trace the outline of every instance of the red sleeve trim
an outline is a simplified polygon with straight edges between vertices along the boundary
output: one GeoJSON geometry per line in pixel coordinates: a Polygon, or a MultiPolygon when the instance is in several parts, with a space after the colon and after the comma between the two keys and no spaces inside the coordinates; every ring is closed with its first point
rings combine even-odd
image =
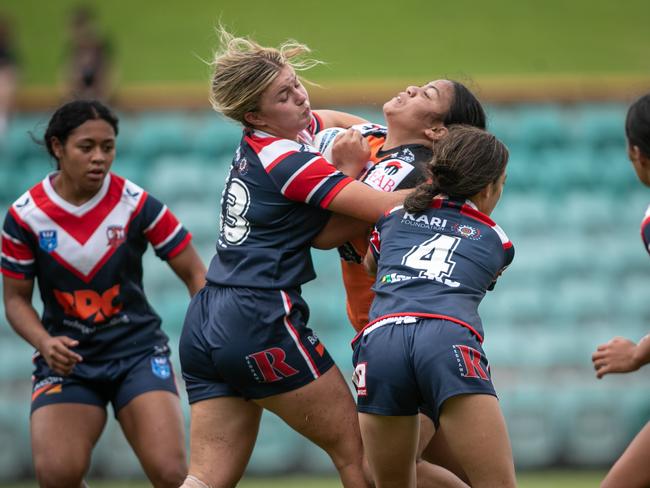
{"type": "Polygon", "coordinates": [[[150,243],[155,247],[170,238],[179,225],[179,221],[171,212],[168,208],[165,208],[162,216],[156,223],[154,227],[146,231],[145,234],[150,243]]]}
{"type": "Polygon", "coordinates": [[[4,254],[14,259],[19,260],[27,260],[34,259],[34,255],[30,247],[21,242],[15,242],[7,238],[3,238],[1,247],[4,254]]]}
{"type": "Polygon", "coordinates": [[[30,279],[25,276],[25,274],[21,273],[17,273],[9,270],[5,268],[1,268],[0,271],[2,274],[10,278],[24,280],[30,279]]]}
{"type": "Polygon", "coordinates": [[[334,186],[323,200],[321,200],[320,207],[327,209],[332,201],[341,190],[349,184],[356,180],[350,177],[346,177],[334,186]]]}
{"type": "Polygon", "coordinates": [[[166,258],[168,260],[173,258],[178,255],[182,251],[190,244],[192,237],[192,235],[188,232],[184,239],[170,252],[168,254],[166,258]]]}

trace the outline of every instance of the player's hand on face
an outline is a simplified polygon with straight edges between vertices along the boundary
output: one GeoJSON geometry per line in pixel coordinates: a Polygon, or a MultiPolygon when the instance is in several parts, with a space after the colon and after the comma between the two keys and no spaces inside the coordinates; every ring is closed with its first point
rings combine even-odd
{"type": "Polygon", "coordinates": [[[78,345],[78,341],[65,336],[54,336],[46,339],[41,345],[39,350],[50,368],[57,373],[65,376],[70,374],[77,363],[82,361],[82,357],[70,349],[78,345]]]}
{"type": "Polygon", "coordinates": [[[605,374],[630,372],[639,369],[634,353],[637,346],[634,342],[622,337],[615,337],[608,342],[599,346],[592,356],[592,361],[598,378],[602,378],[605,374]]]}
{"type": "Polygon", "coordinates": [[[370,147],[367,140],[362,136],[360,132],[354,129],[349,129],[337,136],[332,147],[332,155],[333,163],[342,173],[355,178],[365,167],[370,158],[370,147]]]}

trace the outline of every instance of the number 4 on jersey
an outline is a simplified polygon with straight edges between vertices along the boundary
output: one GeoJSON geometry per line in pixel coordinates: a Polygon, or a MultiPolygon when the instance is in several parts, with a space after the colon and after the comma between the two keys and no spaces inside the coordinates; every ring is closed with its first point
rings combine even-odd
{"type": "Polygon", "coordinates": [[[457,247],[460,241],[459,237],[450,236],[442,234],[436,234],[421,244],[413,247],[406,253],[402,259],[402,265],[418,270],[422,270],[421,276],[430,279],[442,282],[450,286],[458,286],[458,283],[447,279],[451,275],[456,264],[452,259],[453,254],[457,247]]]}

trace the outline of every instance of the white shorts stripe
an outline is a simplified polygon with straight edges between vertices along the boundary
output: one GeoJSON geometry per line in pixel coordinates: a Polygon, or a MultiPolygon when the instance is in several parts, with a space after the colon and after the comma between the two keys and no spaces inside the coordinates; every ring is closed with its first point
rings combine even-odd
{"type": "Polygon", "coordinates": [[[285,311],[285,316],[283,320],[286,328],[311,371],[315,380],[320,376],[311,358],[301,342],[295,329],[289,321],[288,316],[290,312],[290,307],[289,305],[290,301],[288,295],[282,290],[281,294],[285,311]]]}

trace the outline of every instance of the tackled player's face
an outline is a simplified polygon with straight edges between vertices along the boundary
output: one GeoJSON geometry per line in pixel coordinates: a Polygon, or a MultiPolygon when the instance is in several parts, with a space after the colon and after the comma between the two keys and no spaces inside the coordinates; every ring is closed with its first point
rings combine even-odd
{"type": "Polygon", "coordinates": [[[115,154],[115,143],[116,137],[113,127],[103,119],[87,120],[71,132],[63,145],[56,138],[52,142],[52,148],[58,159],[62,176],[70,180],[77,189],[83,193],[93,194],[101,188],[104,179],[110,170],[115,154]]]}
{"type": "Polygon", "coordinates": [[[393,98],[384,104],[383,109],[387,123],[396,123],[402,126],[411,127],[415,130],[431,127],[436,120],[441,123],[450,109],[454,94],[454,87],[452,82],[448,80],[436,80],[421,86],[410,86],[393,98]]]}
{"type": "Polygon", "coordinates": [[[296,75],[292,67],[287,65],[280,72],[277,77],[265,91],[261,97],[258,111],[246,113],[246,120],[256,128],[276,136],[295,140],[299,132],[307,128],[311,120],[311,112],[308,94],[296,75]]]}

